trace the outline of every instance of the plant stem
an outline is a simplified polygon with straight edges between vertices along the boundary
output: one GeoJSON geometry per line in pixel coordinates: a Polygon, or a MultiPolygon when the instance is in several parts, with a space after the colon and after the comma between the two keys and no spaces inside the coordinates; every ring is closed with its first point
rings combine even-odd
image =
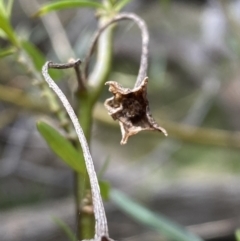
{"type": "Polygon", "coordinates": [[[79,124],[78,119],[73,110],[67,99],[61,90],[51,78],[48,73],[48,69],[52,63],[48,62],[43,66],[42,73],[46,81],[53,90],[57,95],[61,101],[69,116],[73,124],[82,148],[84,158],[86,165],[86,167],[90,181],[91,190],[92,196],[93,207],[95,219],[95,239],[102,237],[108,237],[108,230],[107,221],[103,204],[100,192],[98,181],[94,167],[93,162],[87,142],[83,130],[79,124]]]}
{"type": "MultiPolygon", "coordinates": [[[[84,205],[82,202],[84,198],[86,192],[91,189],[88,175],[87,173],[84,175],[76,174],[76,180],[75,178],[77,188],[76,192],[78,203],[77,203],[79,211],[77,214],[78,216],[77,224],[78,230],[78,238],[79,240],[88,239],[92,238],[94,235],[94,226],[95,222],[94,217],[94,213],[90,213],[85,211],[84,209],[84,205]]],[[[78,92],[77,99],[78,97],[78,103],[82,104],[81,105],[78,111],[78,118],[81,125],[87,141],[88,145],[90,144],[91,133],[92,123],[92,111],[93,107],[91,103],[89,98],[89,94],[86,92],[78,92]]]]}
{"type": "MultiPolygon", "coordinates": [[[[92,126],[92,122],[93,108],[104,85],[103,83],[106,82],[108,76],[110,71],[112,59],[112,40],[113,28],[109,28],[100,36],[98,43],[98,50],[96,59],[96,63],[92,72],[88,79],[88,83],[90,87],[97,84],[97,86],[95,89],[98,94],[87,92],[77,92],[78,103],[80,104],[78,111],[78,118],[80,122],[89,145],[90,139],[92,126]]],[[[85,214],[82,212],[79,216],[78,226],[80,230],[80,236],[77,237],[80,239],[85,239],[92,238],[91,230],[88,230],[92,228],[94,224],[93,214],[91,215],[85,214]],[[84,234],[81,230],[90,232],[84,234]]],[[[82,190],[88,190],[90,186],[87,174],[85,178],[84,189],[83,186],[83,179],[79,174],[77,178],[78,184],[78,200],[80,201],[79,205],[81,205],[82,195],[82,190]]],[[[100,27],[107,21],[109,21],[109,18],[104,17],[99,20],[100,27]]],[[[83,80],[86,84],[86,78],[82,77],[83,80]]]]}
{"type": "MultiPolygon", "coordinates": [[[[98,49],[96,58],[96,62],[93,70],[88,78],[88,84],[99,94],[93,95],[95,94],[91,94],[95,97],[93,101],[95,103],[98,98],[98,96],[101,92],[105,82],[107,81],[108,76],[110,72],[112,60],[113,39],[113,26],[108,28],[102,33],[100,37],[95,40],[94,41],[95,37],[93,38],[93,42],[97,43],[97,49],[98,49]]],[[[99,21],[99,28],[101,29],[106,23],[110,21],[112,17],[102,17],[99,21]]],[[[86,70],[88,67],[88,61],[90,58],[90,56],[88,60],[86,58],[86,70]]],[[[93,53],[92,46],[89,51],[89,52],[93,53]]],[[[87,76],[87,70],[86,72],[84,68],[83,72],[84,73],[84,70],[87,76]]]]}
{"type": "MultiPolygon", "coordinates": [[[[104,23],[98,30],[95,34],[90,48],[88,53],[86,57],[83,72],[83,79],[87,79],[88,66],[90,61],[90,58],[93,52],[97,42],[97,41],[100,36],[99,42],[100,42],[105,32],[102,31],[107,31],[109,28],[109,26],[116,22],[118,22],[122,20],[131,20],[135,22],[137,24],[141,31],[142,37],[142,51],[139,71],[135,86],[136,87],[140,86],[142,82],[147,75],[148,61],[148,55],[149,35],[147,27],[145,23],[145,21],[135,14],[131,13],[120,13],[114,17],[110,20],[104,23]]],[[[99,83],[97,78],[92,74],[89,79],[90,85],[99,86],[103,86],[102,82],[99,83]]],[[[98,70],[104,67],[101,61],[98,66],[97,64],[96,67],[96,74],[95,74],[97,77],[98,71],[98,70]]],[[[99,56],[99,58],[103,60],[105,56],[104,53],[99,56]]]]}

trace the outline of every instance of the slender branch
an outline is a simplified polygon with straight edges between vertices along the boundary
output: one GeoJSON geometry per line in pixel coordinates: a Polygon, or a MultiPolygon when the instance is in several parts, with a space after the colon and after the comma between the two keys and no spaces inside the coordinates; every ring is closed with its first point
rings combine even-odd
{"type": "MultiPolygon", "coordinates": [[[[79,66],[81,64],[81,60],[79,59],[75,60],[71,58],[66,64],[49,63],[49,67],[51,68],[60,69],[74,68],[75,71],[78,84],[77,91],[79,93],[86,90],[85,84],[83,83],[79,66]]],[[[74,178],[74,187],[75,199],[76,207],[75,205],[76,210],[75,215],[76,213],[76,219],[77,227],[81,226],[79,224],[79,223],[82,218],[83,215],[81,211],[80,199],[81,199],[78,193],[79,191],[79,185],[78,176],[81,181],[82,178],[75,172],[73,172],[74,178]]],[[[74,141],[72,138],[71,143],[75,146],[76,146],[78,142],[77,138],[74,137],[74,141]]],[[[81,236],[80,231],[82,229],[78,228],[77,229],[77,237],[80,239],[81,236]]],[[[84,157],[83,156],[81,161],[84,161],[84,157]]],[[[93,227],[92,229],[91,228],[92,232],[94,231],[93,227]]],[[[93,223],[92,228],[94,224],[94,222],[91,222],[93,223]]],[[[70,138],[70,137],[71,136],[67,137],[70,138]]]]}
{"type": "Polygon", "coordinates": [[[77,61],[72,60],[68,63],[62,64],[57,63],[49,62],[48,66],[49,68],[60,69],[75,68],[77,65],[78,67],[80,63],[81,65],[81,60],[79,59],[75,60],[77,61]]]}
{"type": "Polygon", "coordinates": [[[106,216],[103,204],[100,193],[100,190],[96,173],[94,167],[93,162],[87,142],[82,129],[78,121],[78,119],[66,97],[57,85],[49,75],[47,70],[53,66],[61,66],[50,62],[46,62],[42,69],[42,73],[46,81],[53,90],[57,95],[61,101],[69,116],[73,124],[83,151],[83,155],[86,163],[86,168],[89,176],[91,188],[93,203],[94,212],[95,218],[95,238],[103,237],[104,236],[108,237],[108,229],[106,216]]]}
{"type": "Polygon", "coordinates": [[[76,74],[78,85],[78,90],[82,90],[81,91],[86,89],[84,84],[82,80],[81,73],[79,67],[80,64],[82,63],[80,59],[74,60],[75,59],[70,59],[68,63],[63,64],[55,63],[51,63],[50,61],[49,66],[49,68],[59,69],[63,69],[74,68],[76,74]]]}
{"type": "Polygon", "coordinates": [[[123,20],[131,20],[135,22],[137,24],[141,31],[142,37],[142,50],[140,66],[137,79],[134,87],[138,87],[144,79],[146,77],[148,65],[148,55],[149,35],[147,27],[145,21],[135,14],[131,13],[122,13],[117,15],[112,19],[104,25],[98,29],[93,38],[91,46],[85,59],[85,64],[83,68],[83,80],[86,81],[88,74],[88,70],[90,59],[93,53],[97,43],[98,39],[103,31],[110,25],[116,22],[123,20]]]}
{"type": "MultiPolygon", "coordinates": [[[[74,68],[77,80],[78,86],[78,90],[77,90],[78,92],[86,90],[85,82],[83,81],[81,73],[79,66],[79,65],[74,65],[74,68]]],[[[80,60],[80,63],[79,64],[82,62],[80,60]]]]}

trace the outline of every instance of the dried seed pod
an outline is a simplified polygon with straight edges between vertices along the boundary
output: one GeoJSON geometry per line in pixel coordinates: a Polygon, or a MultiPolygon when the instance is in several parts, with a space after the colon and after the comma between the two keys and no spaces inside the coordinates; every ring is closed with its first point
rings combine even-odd
{"type": "Polygon", "coordinates": [[[122,137],[121,144],[126,144],[129,137],[138,133],[143,130],[154,130],[162,132],[167,136],[167,131],[163,128],[158,125],[155,121],[150,113],[149,104],[147,97],[147,89],[148,77],[145,77],[139,86],[132,89],[122,87],[119,83],[113,81],[109,81],[104,84],[109,85],[109,91],[113,93],[113,97],[106,100],[104,104],[107,110],[109,115],[111,115],[114,120],[118,120],[121,129],[122,137]]]}

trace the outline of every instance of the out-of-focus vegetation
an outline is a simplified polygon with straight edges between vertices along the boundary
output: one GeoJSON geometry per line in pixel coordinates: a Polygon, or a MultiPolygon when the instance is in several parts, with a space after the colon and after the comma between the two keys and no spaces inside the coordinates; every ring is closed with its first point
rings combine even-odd
{"type": "MultiPolygon", "coordinates": [[[[239,77],[240,49],[240,4],[240,0],[186,1],[133,1],[124,10],[137,13],[146,20],[150,33],[150,60],[148,93],[151,109],[158,122],[168,130],[169,135],[167,139],[155,133],[143,133],[131,138],[127,146],[119,146],[120,136],[118,126],[107,115],[102,103],[108,95],[106,88],[94,111],[94,122],[91,140],[91,148],[97,169],[100,170],[106,160],[110,160],[104,175],[112,185],[130,194],[154,211],[160,213],[185,226],[205,239],[218,238],[234,240],[234,233],[240,222],[239,204],[240,138],[240,81],[239,77]]],[[[46,60],[65,62],[74,57],[84,58],[97,23],[93,10],[76,8],[50,13],[39,18],[31,18],[46,1],[26,0],[14,1],[11,14],[12,1],[0,1],[7,4],[8,11],[0,16],[1,37],[0,42],[0,124],[1,128],[0,191],[0,240],[4,239],[1,234],[10,232],[18,218],[21,224],[28,228],[34,219],[41,226],[31,234],[21,234],[24,240],[61,240],[56,224],[45,217],[57,216],[74,227],[74,215],[68,206],[74,203],[65,199],[74,190],[72,174],[69,169],[52,154],[37,133],[35,126],[36,120],[49,115],[46,100],[41,97],[41,92],[48,96],[48,91],[43,91],[32,85],[33,79],[39,77],[41,67],[46,60]],[[22,66],[26,52],[30,55],[28,68],[22,66]],[[36,77],[32,72],[33,67],[38,71],[36,77]],[[19,55],[19,45],[24,50],[19,55]],[[5,20],[11,15],[10,23],[5,20]]],[[[129,23],[122,23],[116,29],[111,72],[108,79],[118,81],[124,86],[133,87],[138,69],[141,49],[141,40],[139,30],[129,23]]],[[[109,205],[107,209],[110,229],[116,239],[126,238],[138,234],[135,238],[159,240],[159,236],[147,228],[132,222],[109,205]]],[[[75,76],[70,72],[61,73],[53,70],[52,75],[74,105],[75,76]]],[[[12,235],[6,236],[8,241],[21,239],[12,235]]],[[[100,3],[91,2],[94,8],[100,3]]],[[[50,109],[55,110],[54,100],[50,109]]],[[[65,117],[59,116],[64,123],[65,117]]]]}

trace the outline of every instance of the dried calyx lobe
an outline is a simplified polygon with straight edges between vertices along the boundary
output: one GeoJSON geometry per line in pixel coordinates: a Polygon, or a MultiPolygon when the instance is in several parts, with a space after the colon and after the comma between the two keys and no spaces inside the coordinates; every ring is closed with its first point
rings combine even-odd
{"type": "Polygon", "coordinates": [[[118,120],[121,128],[122,136],[121,144],[126,144],[129,137],[143,130],[154,130],[162,132],[167,136],[166,130],[158,125],[155,121],[150,113],[149,107],[149,103],[147,97],[147,89],[148,77],[145,77],[141,84],[139,86],[132,89],[122,87],[121,85],[116,82],[112,81],[106,82],[106,85],[109,85],[109,91],[113,93],[113,97],[110,98],[105,101],[105,107],[107,108],[109,115],[111,115],[114,120],[118,120]]]}

